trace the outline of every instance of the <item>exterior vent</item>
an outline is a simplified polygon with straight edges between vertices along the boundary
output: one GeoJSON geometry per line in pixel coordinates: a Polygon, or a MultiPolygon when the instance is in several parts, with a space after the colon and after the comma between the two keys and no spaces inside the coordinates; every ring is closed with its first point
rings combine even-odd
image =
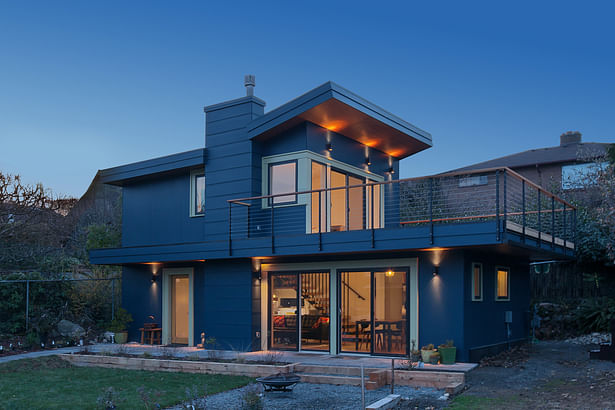
{"type": "Polygon", "coordinates": [[[246,88],[246,92],[247,96],[253,96],[254,94],[255,80],[255,75],[245,75],[244,78],[244,84],[246,88]]]}

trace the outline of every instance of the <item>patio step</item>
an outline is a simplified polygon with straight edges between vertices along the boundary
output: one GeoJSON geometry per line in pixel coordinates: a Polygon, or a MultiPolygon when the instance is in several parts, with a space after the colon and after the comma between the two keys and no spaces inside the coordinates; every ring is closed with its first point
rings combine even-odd
{"type": "MultiPolygon", "coordinates": [[[[354,366],[335,366],[303,364],[300,363],[295,365],[295,372],[322,374],[332,375],[353,376],[360,377],[361,373],[361,368],[354,366]]],[[[364,374],[367,379],[369,372],[380,370],[382,370],[378,368],[364,368],[364,374]]]]}
{"type": "MultiPolygon", "coordinates": [[[[317,384],[349,385],[357,386],[361,386],[361,378],[354,376],[341,376],[337,375],[296,373],[301,377],[301,381],[306,383],[317,384]]],[[[366,377],[365,380],[365,388],[368,390],[374,390],[383,386],[378,383],[366,377]]]]}

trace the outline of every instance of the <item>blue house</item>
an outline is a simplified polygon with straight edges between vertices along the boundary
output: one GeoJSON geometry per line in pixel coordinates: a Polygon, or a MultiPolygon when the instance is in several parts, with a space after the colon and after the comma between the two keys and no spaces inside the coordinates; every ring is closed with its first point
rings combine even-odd
{"type": "Polygon", "coordinates": [[[202,333],[215,338],[219,346],[227,349],[312,351],[330,354],[407,355],[411,347],[454,340],[460,360],[476,360],[485,354],[527,338],[529,326],[529,262],[574,257],[576,209],[508,168],[494,168],[400,180],[399,161],[432,146],[432,135],[330,81],[266,113],[265,102],[253,95],[253,77],[247,76],[245,97],[205,107],[206,137],[204,148],[103,170],[100,175],[104,183],[123,187],[122,247],[90,251],[91,263],[122,265],[122,304],[135,318],[128,340],[139,340],[139,330],[152,314],[162,326],[162,344],[196,345],[202,333]]]}

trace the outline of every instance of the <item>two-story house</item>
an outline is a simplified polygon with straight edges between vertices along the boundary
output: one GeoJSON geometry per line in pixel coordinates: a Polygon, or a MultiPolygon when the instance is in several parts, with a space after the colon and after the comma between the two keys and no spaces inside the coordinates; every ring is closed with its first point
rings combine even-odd
{"type": "Polygon", "coordinates": [[[129,339],[138,340],[138,330],[151,314],[161,323],[163,343],[195,345],[202,334],[215,338],[221,347],[245,350],[284,350],[321,352],[328,354],[407,355],[411,346],[455,340],[459,360],[475,360],[483,354],[527,337],[529,296],[528,263],[533,260],[574,257],[574,207],[506,168],[501,168],[399,180],[399,161],[432,146],[430,134],[332,82],[326,83],[266,113],[265,102],[253,95],[253,78],[247,77],[248,96],[206,107],[206,142],[204,148],[100,171],[102,181],[123,188],[122,247],[90,252],[91,263],[122,265],[123,305],[135,318],[129,339]]]}

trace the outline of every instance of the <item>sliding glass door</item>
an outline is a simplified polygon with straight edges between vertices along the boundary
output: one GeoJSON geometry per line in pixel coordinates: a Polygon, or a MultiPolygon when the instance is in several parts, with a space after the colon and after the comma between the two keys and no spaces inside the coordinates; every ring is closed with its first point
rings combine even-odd
{"type": "Polygon", "coordinates": [[[270,325],[270,348],[276,350],[306,350],[329,351],[330,292],[329,287],[329,272],[295,272],[291,273],[270,273],[270,325]]]}
{"type": "Polygon", "coordinates": [[[366,353],[384,355],[406,355],[408,351],[408,293],[407,286],[408,274],[407,270],[391,269],[384,271],[349,271],[341,272],[339,276],[340,330],[340,352],[366,353]]]}

